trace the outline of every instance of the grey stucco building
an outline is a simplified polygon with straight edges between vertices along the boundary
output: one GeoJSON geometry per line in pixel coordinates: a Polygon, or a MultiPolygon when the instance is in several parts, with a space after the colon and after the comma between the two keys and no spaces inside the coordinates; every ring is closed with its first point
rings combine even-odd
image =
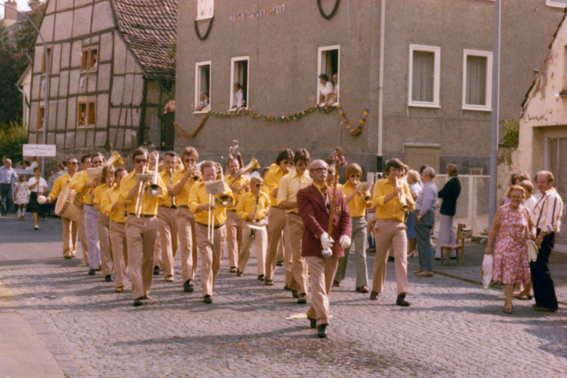
{"type": "MultiPolygon", "coordinates": [[[[234,82],[242,83],[245,105],[248,109],[263,115],[278,117],[302,111],[317,103],[319,74],[338,75],[338,102],[355,128],[366,106],[371,107],[361,135],[355,138],[345,129],[337,110],[329,114],[316,112],[296,121],[276,123],[244,116],[223,118],[211,115],[193,139],[176,133],[176,146],[193,145],[206,157],[225,156],[233,139],[237,139],[246,158],[254,154],[264,166],[273,161],[279,148],[308,148],[314,157],[325,157],[340,143],[349,161],[358,161],[366,171],[377,171],[388,158],[401,157],[413,167],[428,163],[443,172],[447,163],[458,163],[462,173],[488,174],[489,158],[494,2],[481,0],[403,0],[316,1],[291,0],[278,2],[258,1],[199,0],[180,2],[178,23],[177,92],[176,123],[186,134],[195,131],[208,111],[228,113],[235,104],[234,82]],[[333,17],[327,20],[322,14],[330,15],[336,3],[338,7],[333,17]],[[210,101],[206,106],[201,102],[205,91],[210,101]]],[[[524,94],[546,55],[546,47],[564,13],[564,0],[504,0],[502,13],[501,92],[501,119],[520,118],[524,94]]]]}

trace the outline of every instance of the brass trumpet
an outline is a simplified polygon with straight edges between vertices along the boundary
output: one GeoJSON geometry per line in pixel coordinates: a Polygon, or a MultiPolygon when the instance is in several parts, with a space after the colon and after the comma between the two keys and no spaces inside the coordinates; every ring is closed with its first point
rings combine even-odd
{"type": "Polygon", "coordinates": [[[358,192],[358,194],[362,199],[365,203],[368,208],[372,205],[372,194],[370,193],[370,189],[372,185],[372,183],[365,182],[367,183],[361,183],[358,192]]]}
{"type": "MultiPolygon", "coordinates": [[[[405,213],[409,212],[411,207],[411,206],[407,204],[406,198],[405,194],[401,193],[398,196],[399,200],[401,204],[401,210],[405,213]]],[[[401,186],[398,178],[396,178],[396,186],[401,186]]]]}

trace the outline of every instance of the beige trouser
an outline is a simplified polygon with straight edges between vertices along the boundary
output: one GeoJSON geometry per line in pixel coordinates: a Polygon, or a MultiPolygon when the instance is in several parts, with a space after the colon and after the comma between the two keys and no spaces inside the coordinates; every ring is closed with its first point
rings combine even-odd
{"type": "Polygon", "coordinates": [[[317,326],[324,324],[329,324],[330,312],[329,299],[332,282],[336,273],[339,259],[333,256],[329,257],[317,257],[305,256],[311,278],[312,291],[311,296],[311,306],[307,312],[307,316],[317,320],[317,326]]]}
{"type": "Polygon", "coordinates": [[[222,255],[224,252],[226,244],[226,228],[224,225],[214,230],[214,246],[210,241],[208,237],[208,227],[197,223],[195,227],[198,248],[201,261],[201,282],[203,293],[203,295],[213,295],[214,285],[215,278],[219,271],[222,260],[222,255]]]}
{"type": "Polygon", "coordinates": [[[163,267],[165,277],[174,277],[174,259],[177,252],[179,241],[177,229],[176,213],[176,209],[162,206],[158,207],[158,215],[157,215],[159,226],[159,232],[161,244],[161,264],[163,267]]]}
{"type": "Polygon", "coordinates": [[[142,216],[138,218],[134,215],[129,214],[126,223],[126,229],[127,241],[129,274],[132,285],[132,291],[134,299],[140,298],[149,294],[151,288],[153,276],[153,256],[158,225],[156,216],[146,217],[142,216]]]}
{"type": "Polygon", "coordinates": [[[198,261],[198,254],[195,224],[195,216],[188,208],[182,207],[177,209],[177,227],[179,238],[179,251],[181,256],[182,278],[184,284],[187,280],[192,280],[194,279],[198,261]]]}
{"type": "Polygon", "coordinates": [[[153,263],[154,267],[157,266],[161,268],[162,266],[162,254],[161,241],[159,225],[159,220],[157,223],[157,227],[155,240],[153,254],[153,263]]]}
{"type": "Polygon", "coordinates": [[[99,237],[101,260],[101,274],[103,278],[107,276],[112,274],[113,269],[113,265],[111,247],[111,243],[109,235],[109,226],[110,220],[109,216],[99,214],[97,221],[97,228],[99,237]]]}
{"type": "Polygon", "coordinates": [[[395,261],[395,274],[396,278],[398,295],[408,291],[407,270],[407,246],[406,225],[402,222],[392,219],[377,219],[374,227],[374,231],[376,247],[376,253],[373,270],[372,287],[372,291],[380,293],[384,290],[388,253],[390,246],[393,250],[395,261]]]}
{"type": "Polygon", "coordinates": [[[244,272],[249,260],[253,243],[255,244],[256,248],[258,275],[265,275],[265,262],[267,246],[267,231],[264,225],[263,230],[251,229],[246,223],[243,232],[243,241],[238,264],[238,269],[240,272],[244,272]],[[254,233],[253,237],[251,234],[252,230],[254,233]]]}
{"type": "Polygon", "coordinates": [[[88,265],[88,251],[87,242],[86,229],[84,219],[84,212],[82,207],[77,207],[77,211],[79,231],[80,238],[83,255],[86,264],[88,265]]]}
{"type": "Polygon", "coordinates": [[[241,247],[243,242],[243,238],[242,234],[244,226],[244,222],[236,213],[236,211],[230,210],[226,210],[227,219],[225,225],[226,227],[229,264],[230,267],[238,267],[239,255],[241,251],[241,247]]]}
{"type": "Polygon", "coordinates": [[[287,216],[288,229],[289,229],[287,242],[292,256],[292,278],[288,279],[287,286],[293,290],[297,290],[297,294],[308,294],[309,278],[307,264],[305,260],[301,255],[304,227],[302,217],[296,214],[288,213],[287,216]]]}
{"type": "Polygon", "coordinates": [[[128,279],[126,271],[126,264],[128,257],[127,251],[126,228],[125,224],[115,222],[111,220],[109,227],[109,234],[111,242],[111,246],[113,263],[116,279],[115,287],[124,287],[128,279]]]}
{"type": "Polygon", "coordinates": [[[78,222],[64,217],[61,217],[63,228],[63,257],[76,257],[77,244],[78,230],[78,222]]]}
{"type": "Polygon", "coordinates": [[[270,207],[268,214],[268,248],[266,260],[266,280],[273,280],[278,248],[283,232],[284,264],[284,269],[286,280],[286,284],[289,288],[288,281],[293,280],[292,271],[292,266],[291,251],[286,244],[285,239],[288,232],[288,229],[285,210],[279,209],[275,207],[270,207]]]}

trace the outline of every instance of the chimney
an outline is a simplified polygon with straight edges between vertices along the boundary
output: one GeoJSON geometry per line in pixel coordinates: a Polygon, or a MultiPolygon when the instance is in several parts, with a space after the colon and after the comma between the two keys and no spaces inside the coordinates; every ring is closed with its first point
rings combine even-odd
{"type": "Polygon", "coordinates": [[[12,24],[18,21],[18,15],[16,11],[17,9],[17,4],[16,0],[6,0],[4,4],[7,6],[3,8],[5,9],[5,11],[4,22],[8,21],[9,24],[12,24]]]}

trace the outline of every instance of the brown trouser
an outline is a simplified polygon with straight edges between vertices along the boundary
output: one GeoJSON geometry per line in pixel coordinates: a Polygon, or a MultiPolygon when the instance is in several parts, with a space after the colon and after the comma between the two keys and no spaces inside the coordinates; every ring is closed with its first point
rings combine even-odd
{"type": "Polygon", "coordinates": [[[258,275],[265,275],[265,262],[267,246],[267,233],[265,225],[262,230],[250,229],[246,223],[243,232],[243,241],[238,264],[238,269],[240,272],[244,272],[249,260],[253,243],[254,243],[257,257],[258,275]],[[254,236],[250,235],[253,230],[254,236]]]}
{"type": "Polygon", "coordinates": [[[142,216],[138,218],[134,215],[129,214],[126,223],[126,229],[127,241],[129,274],[132,285],[132,291],[134,299],[140,298],[149,294],[151,288],[153,275],[153,257],[156,235],[158,224],[156,216],[146,217],[142,216]]]}
{"type": "Polygon", "coordinates": [[[198,261],[198,253],[195,226],[195,215],[187,208],[183,207],[177,209],[176,218],[177,216],[177,228],[179,236],[179,251],[181,256],[182,278],[184,284],[187,280],[192,280],[194,279],[198,261]]]}
{"type": "Polygon", "coordinates": [[[239,256],[243,240],[242,231],[243,233],[244,222],[236,213],[236,211],[230,210],[226,210],[227,219],[225,225],[226,227],[229,264],[230,267],[238,267],[239,256]]]}
{"type": "Polygon", "coordinates": [[[333,256],[329,257],[317,257],[307,256],[305,257],[311,277],[312,292],[311,295],[311,306],[307,312],[307,316],[317,320],[317,326],[324,324],[329,324],[330,312],[329,299],[331,287],[338,265],[339,259],[333,256]]]}
{"type": "Polygon", "coordinates": [[[161,241],[159,225],[159,220],[158,222],[158,226],[156,232],[156,236],[154,245],[153,256],[153,263],[154,267],[157,266],[161,268],[162,266],[162,252],[161,241]]]}
{"type": "Polygon", "coordinates": [[[161,244],[161,261],[164,271],[164,277],[174,277],[174,259],[177,252],[179,241],[177,229],[176,213],[176,209],[162,206],[158,207],[158,215],[157,215],[159,226],[159,232],[161,244]]]}
{"type": "Polygon", "coordinates": [[[266,280],[273,280],[278,248],[283,232],[284,240],[283,246],[284,250],[284,269],[286,280],[286,286],[288,281],[292,279],[292,264],[291,251],[285,241],[288,229],[285,210],[279,209],[276,207],[270,207],[268,214],[268,248],[266,260],[266,280]]]}
{"type": "Polygon", "coordinates": [[[127,250],[126,229],[125,224],[115,222],[111,220],[109,227],[109,234],[111,242],[111,246],[113,263],[116,279],[115,287],[122,287],[123,288],[128,280],[126,269],[128,257],[127,250]]]}
{"type": "Polygon", "coordinates": [[[111,243],[109,233],[109,226],[110,220],[109,216],[99,214],[97,221],[97,228],[99,237],[101,260],[101,274],[103,278],[108,275],[111,275],[113,271],[113,265],[111,247],[111,243]]]}
{"type": "Polygon", "coordinates": [[[201,261],[201,282],[203,293],[203,295],[213,295],[214,285],[215,278],[219,271],[222,260],[222,255],[224,252],[226,244],[226,228],[224,225],[214,230],[214,246],[210,241],[208,237],[208,227],[197,223],[195,227],[198,248],[201,261]]]}
{"type": "Polygon", "coordinates": [[[395,274],[396,278],[398,295],[408,291],[407,270],[407,246],[406,225],[402,222],[392,219],[377,219],[375,224],[374,231],[376,247],[376,254],[374,262],[372,284],[372,291],[380,293],[383,291],[385,283],[388,254],[391,246],[393,250],[395,261],[395,274]]]}
{"type": "Polygon", "coordinates": [[[61,217],[63,228],[63,257],[76,257],[77,244],[78,232],[78,222],[64,217],[61,217]]]}
{"type": "Polygon", "coordinates": [[[81,207],[77,207],[77,212],[78,220],[77,220],[79,228],[79,232],[81,244],[83,255],[85,262],[88,266],[88,251],[87,242],[86,229],[85,225],[83,208],[81,207]]]}
{"type": "Polygon", "coordinates": [[[296,214],[288,213],[287,215],[288,231],[289,229],[287,242],[292,256],[292,273],[291,277],[287,282],[288,287],[293,290],[297,290],[298,294],[307,294],[308,290],[309,282],[308,268],[305,259],[301,255],[304,227],[302,217],[296,214]]]}

